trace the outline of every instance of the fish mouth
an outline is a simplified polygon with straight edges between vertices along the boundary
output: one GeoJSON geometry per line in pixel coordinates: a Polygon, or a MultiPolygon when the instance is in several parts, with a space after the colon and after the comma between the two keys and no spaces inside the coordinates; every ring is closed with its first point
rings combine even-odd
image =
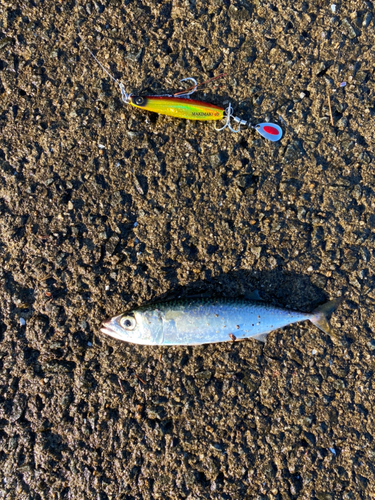
{"type": "Polygon", "coordinates": [[[101,333],[111,336],[113,336],[113,330],[111,327],[111,320],[109,321],[107,321],[102,324],[102,328],[100,329],[101,333]]]}

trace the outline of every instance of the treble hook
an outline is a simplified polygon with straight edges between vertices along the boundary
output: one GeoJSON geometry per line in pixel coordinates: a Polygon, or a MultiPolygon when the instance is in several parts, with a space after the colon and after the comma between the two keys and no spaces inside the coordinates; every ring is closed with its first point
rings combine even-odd
{"type": "Polygon", "coordinates": [[[247,126],[255,130],[263,137],[267,139],[272,142],[280,140],[283,134],[282,129],[277,125],[273,123],[262,123],[255,125],[253,125],[248,121],[242,119],[233,115],[233,109],[230,102],[228,106],[225,110],[225,114],[223,118],[225,121],[224,126],[220,128],[215,127],[216,131],[221,131],[228,127],[231,132],[237,133],[241,131],[241,126],[247,126]],[[234,129],[231,125],[231,120],[238,124],[238,128],[234,129]]]}
{"type": "Polygon", "coordinates": [[[216,131],[221,131],[228,127],[232,132],[237,133],[241,131],[241,125],[246,125],[247,123],[246,121],[234,116],[233,115],[233,109],[230,103],[229,104],[225,111],[225,117],[224,115],[225,122],[224,126],[220,128],[215,127],[216,131]],[[234,129],[231,125],[231,119],[233,119],[238,125],[238,129],[234,129]]]}

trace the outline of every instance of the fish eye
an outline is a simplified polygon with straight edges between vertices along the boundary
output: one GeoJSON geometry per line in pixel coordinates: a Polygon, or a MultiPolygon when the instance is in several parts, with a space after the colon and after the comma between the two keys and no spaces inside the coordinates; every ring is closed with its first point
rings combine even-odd
{"type": "Polygon", "coordinates": [[[136,326],[136,321],[134,317],[132,316],[123,316],[120,321],[120,324],[124,329],[129,330],[134,330],[134,329],[136,326]]]}
{"type": "Polygon", "coordinates": [[[140,106],[144,106],[146,103],[146,99],[143,97],[139,96],[135,96],[134,98],[133,96],[133,101],[136,105],[140,106]]]}

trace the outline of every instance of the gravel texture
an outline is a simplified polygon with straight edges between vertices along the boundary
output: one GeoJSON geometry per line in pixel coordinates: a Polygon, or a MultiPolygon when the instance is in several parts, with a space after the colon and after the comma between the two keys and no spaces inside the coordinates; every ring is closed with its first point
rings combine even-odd
{"type": "Polygon", "coordinates": [[[374,71],[375,52],[374,9],[371,2],[286,1],[269,3],[256,0],[94,1],[90,3],[52,0],[0,0],[0,289],[0,500],[256,499],[342,500],[375,498],[374,461],[375,276],[374,71]],[[331,320],[337,336],[330,338],[307,321],[272,333],[265,345],[253,340],[198,347],[154,348],[122,343],[99,334],[102,320],[156,299],[201,295],[242,296],[255,289],[274,305],[309,311],[329,298],[345,295],[344,302],[331,320]],[[203,81],[225,71],[230,75],[207,86],[195,97],[221,106],[230,101],[240,117],[276,121],[285,131],[280,143],[271,144],[247,129],[238,134],[215,131],[212,123],[190,122],[143,112],[122,104],[119,89],[88,54],[85,43],[129,91],[148,94],[180,89],[179,79],[191,76],[203,81]]]}

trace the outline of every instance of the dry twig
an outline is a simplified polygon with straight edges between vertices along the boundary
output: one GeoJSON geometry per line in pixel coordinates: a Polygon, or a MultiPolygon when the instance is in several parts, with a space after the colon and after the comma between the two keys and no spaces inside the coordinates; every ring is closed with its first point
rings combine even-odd
{"type": "Polygon", "coordinates": [[[332,113],[331,103],[330,99],[329,90],[327,90],[328,103],[330,116],[331,120],[331,125],[334,126],[333,116],[332,113]]]}

